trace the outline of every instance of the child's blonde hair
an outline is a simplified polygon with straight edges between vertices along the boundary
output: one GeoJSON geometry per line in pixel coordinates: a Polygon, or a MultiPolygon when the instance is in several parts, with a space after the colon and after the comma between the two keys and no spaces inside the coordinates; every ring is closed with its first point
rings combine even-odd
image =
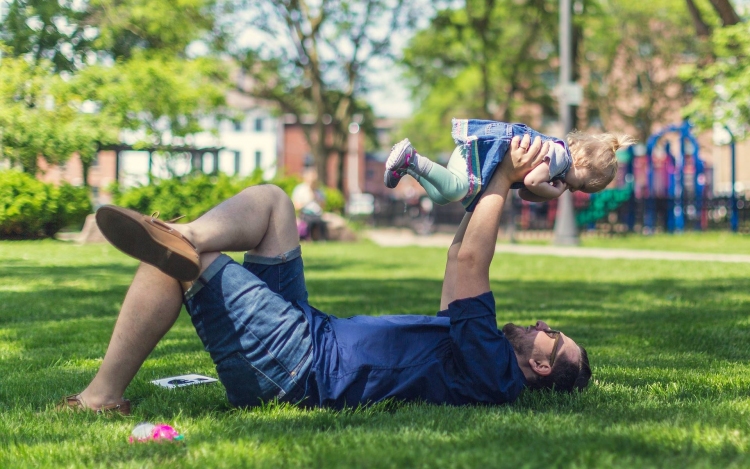
{"type": "Polygon", "coordinates": [[[615,177],[617,170],[617,160],[614,152],[621,148],[626,148],[637,142],[630,135],[605,133],[599,134],[591,134],[575,131],[568,134],[567,138],[574,166],[588,169],[590,178],[586,185],[597,191],[604,189],[615,177]]]}

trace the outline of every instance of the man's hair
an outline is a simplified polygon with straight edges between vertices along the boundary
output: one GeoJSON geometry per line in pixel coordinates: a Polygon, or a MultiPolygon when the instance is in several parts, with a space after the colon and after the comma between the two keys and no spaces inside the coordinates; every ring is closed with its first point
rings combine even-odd
{"type": "Polygon", "coordinates": [[[580,391],[587,387],[592,375],[586,350],[579,345],[580,355],[579,363],[575,363],[562,356],[555,363],[550,374],[546,376],[537,376],[536,379],[528,382],[527,387],[532,390],[541,389],[552,389],[559,392],[571,392],[575,390],[580,391]]]}

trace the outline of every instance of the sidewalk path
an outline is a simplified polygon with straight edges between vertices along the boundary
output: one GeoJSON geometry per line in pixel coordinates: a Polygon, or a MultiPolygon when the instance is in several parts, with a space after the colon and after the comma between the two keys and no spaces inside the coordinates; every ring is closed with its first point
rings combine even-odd
{"type": "MultiPolygon", "coordinates": [[[[509,244],[498,244],[494,252],[500,252],[517,254],[568,257],[587,257],[607,259],[632,259],[713,262],[740,263],[750,263],[750,255],[697,253],[662,251],[573,247],[509,244]]],[[[439,247],[448,248],[453,239],[452,235],[439,233],[427,236],[420,236],[407,229],[379,229],[367,231],[366,237],[381,246],[391,247],[406,246],[439,247]]]]}

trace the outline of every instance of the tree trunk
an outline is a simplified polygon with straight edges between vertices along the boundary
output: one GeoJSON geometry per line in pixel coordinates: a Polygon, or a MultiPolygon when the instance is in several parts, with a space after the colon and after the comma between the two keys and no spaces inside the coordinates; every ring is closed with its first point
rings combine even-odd
{"type": "Polygon", "coordinates": [[[731,26],[739,23],[740,19],[738,15],[729,1],[730,0],[709,0],[715,10],[719,15],[722,21],[722,26],[731,26]]]}
{"type": "Polygon", "coordinates": [[[86,162],[85,163],[82,159],[82,178],[83,186],[87,188],[89,187],[88,177],[89,175],[91,164],[86,162]]]}
{"type": "Polygon", "coordinates": [[[687,6],[695,28],[698,37],[705,38],[709,36],[711,32],[710,28],[705,22],[702,17],[693,0],[686,0],[687,6]]]}
{"type": "Polygon", "coordinates": [[[324,185],[328,185],[328,176],[327,165],[328,155],[326,151],[325,138],[326,140],[326,127],[320,119],[313,126],[311,138],[311,150],[315,164],[318,182],[324,185]]]}

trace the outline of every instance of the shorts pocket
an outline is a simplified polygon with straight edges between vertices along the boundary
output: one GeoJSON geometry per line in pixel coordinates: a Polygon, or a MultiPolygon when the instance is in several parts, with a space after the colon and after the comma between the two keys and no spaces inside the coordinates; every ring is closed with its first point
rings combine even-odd
{"type": "MultiPolygon", "coordinates": [[[[264,372],[261,368],[268,368],[265,366],[255,366],[240,353],[238,352],[229,356],[216,365],[217,373],[221,382],[225,386],[228,400],[235,407],[247,407],[258,406],[263,403],[277,398],[281,399],[286,393],[283,388],[270,377],[268,369],[264,372]]],[[[267,365],[273,366],[273,362],[267,365]]]]}

